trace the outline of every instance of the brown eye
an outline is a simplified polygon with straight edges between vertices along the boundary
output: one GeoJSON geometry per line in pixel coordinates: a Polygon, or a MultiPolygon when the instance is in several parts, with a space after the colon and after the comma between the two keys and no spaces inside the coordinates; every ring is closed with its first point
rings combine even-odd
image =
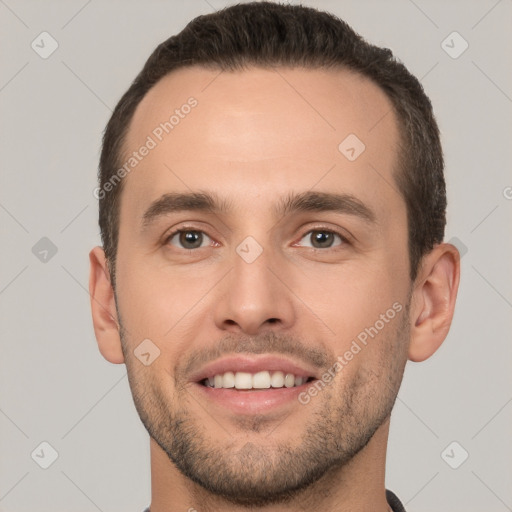
{"type": "Polygon", "coordinates": [[[336,246],[341,245],[345,240],[342,236],[334,232],[326,230],[312,230],[307,233],[301,240],[301,242],[309,239],[309,243],[302,243],[301,245],[318,249],[330,248],[336,246]]]}
{"type": "Polygon", "coordinates": [[[181,230],[176,232],[168,238],[168,242],[172,245],[176,245],[181,248],[186,249],[196,249],[202,247],[211,243],[211,239],[205,234],[201,231],[191,230],[181,230]]]}

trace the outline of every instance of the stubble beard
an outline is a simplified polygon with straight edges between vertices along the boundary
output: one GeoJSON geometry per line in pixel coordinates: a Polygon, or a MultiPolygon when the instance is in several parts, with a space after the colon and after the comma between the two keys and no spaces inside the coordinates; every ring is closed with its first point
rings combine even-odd
{"type": "MultiPolygon", "coordinates": [[[[328,385],[307,405],[298,405],[310,416],[302,432],[295,436],[294,443],[288,442],[272,443],[272,438],[288,439],[295,433],[291,419],[285,419],[278,427],[269,425],[265,416],[234,420],[228,428],[235,428],[246,435],[254,433],[254,441],[248,441],[240,447],[233,444],[234,436],[222,431],[223,443],[209,435],[210,427],[220,428],[213,418],[207,417],[203,425],[183,404],[197,404],[184,386],[177,387],[172,398],[150,379],[141,379],[141,369],[134,366],[133,357],[125,357],[134,402],[142,422],[150,435],[184,476],[197,484],[208,493],[238,506],[255,507],[291,502],[331,473],[341,470],[367,445],[381,425],[389,418],[402,380],[409,337],[409,303],[394,330],[380,333],[379,337],[369,343],[381,344],[379,368],[372,369],[360,368],[350,381],[336,378],[328,385]],[[310,406],[314,408],[312,412],[307,412],[310,406]]],[[[125,331],[121,325],[123,353],[129,345],[125,331]]]]}

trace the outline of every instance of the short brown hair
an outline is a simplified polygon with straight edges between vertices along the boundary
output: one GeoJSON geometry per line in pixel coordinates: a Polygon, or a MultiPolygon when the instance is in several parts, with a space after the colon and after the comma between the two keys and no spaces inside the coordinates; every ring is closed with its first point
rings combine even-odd
{"type": "MultiPolygon", "coordinates": [[[[343,68],[358,72],[381,88],[391,101],[398,119],[401,139],[398,170],[395,175],[396,184],[406,203],[408,220],[408,239],[411,280],[415,280],[421,258],[443,240],[446,221],[446,193],[443,171],[444,165],[438,127],[433,113],[431,104],[420,83],[393,55],[391,50],[369,44],[345,22],[331,14],[308,7],[279,4],[271,2],[254,2],[232,6],[211,14],[199,16],[193,20],[178,34],[161,43],[150,56],[141,71],[118,103],[105,129],[99,167],[99,184],[101,191],[120,167],[124,141],[136,108],[144,96],[158,81],[171,72],[181,68],[197,65],[212,69],[235,71],[244,70],[251,66],[270,67],[343,68]]],[[[115,265],[118,241],[120,200],[123,180],[99,201],[99,225],[113,286],[115,286],[115,265]]]]}

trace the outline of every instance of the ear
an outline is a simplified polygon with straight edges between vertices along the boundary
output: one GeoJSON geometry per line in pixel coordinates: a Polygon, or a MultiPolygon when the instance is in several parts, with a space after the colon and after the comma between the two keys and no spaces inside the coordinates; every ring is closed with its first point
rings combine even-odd
{"type": "Polygon", "coordinates": [[[411,333],[408,357],[411,361],[420,362],[430,357],[441,345],[448,333],[453,317],[460,276],[460,255],[456,247],[451,244],[443,243],[436,246],[431,252],[424,256],[419,274],[415,282],[411,305],[411,333]]]}
{"type": "Polygon", "coordinates": [[[94,329],[99,349],[104,358],[110,362],[116,364],[124,363],[124,359],[119,331],[119,325],[116,308],[114,292],[111,283],[110,276],[104,251],[102,247],[97,246],[89,252],[90,268],[89,289],[94,329]]]}

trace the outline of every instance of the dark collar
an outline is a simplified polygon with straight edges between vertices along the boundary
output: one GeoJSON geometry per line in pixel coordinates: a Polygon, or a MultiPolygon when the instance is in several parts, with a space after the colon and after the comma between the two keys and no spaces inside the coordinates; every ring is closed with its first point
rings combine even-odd
{"type": "Polygon", "coordinates": [[[406,512],[405,508],[404,507],[399,499],[392,491],[388,490],[386,490],[386,498],[388,503],[394,512],[406,512]]]}
{"type": "MultiPolygon", "coordinates": [[[[406,512],[404,507],[399,499],[392,491],[388,490],[386,490],[386,498],[388,503],[394,512],[406,512]]],[[[143,512],[150,512],[150,508],[146,508],[143,512]]]]}

